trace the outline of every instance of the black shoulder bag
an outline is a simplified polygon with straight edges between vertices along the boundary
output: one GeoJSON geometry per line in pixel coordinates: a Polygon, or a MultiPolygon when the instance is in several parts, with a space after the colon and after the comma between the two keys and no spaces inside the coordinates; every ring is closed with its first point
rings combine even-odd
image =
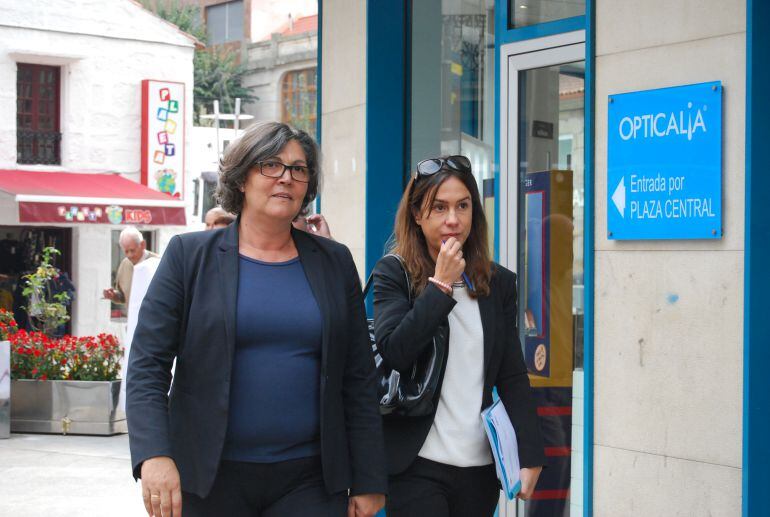
{"type": "MultiPolygon", "coordinates": [[[[380,412],[382,415],[421,416],[429,415],[435,411],[435,397],[441,372],[445,361],[447,349],[447,329],[443,326],[439,327],[430,344],[413,365],[407,376],[393,369],[387,369],[377,347],[374,331],[374,319],[367,319],[371,346],[378,377],[378,392],[380,412]]],[[[410,307],[413,303],[411,282],[402,258],[398,255],[389,254],[398,260],[406,278],[410,307]]],[[[363,293],[365,299],[373,283],[373,272],[367,280],[363,293]]]]}

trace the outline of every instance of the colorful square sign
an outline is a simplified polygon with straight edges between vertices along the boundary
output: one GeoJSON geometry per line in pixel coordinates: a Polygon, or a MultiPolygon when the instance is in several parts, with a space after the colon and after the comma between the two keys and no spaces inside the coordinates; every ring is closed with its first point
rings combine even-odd
{"type": "Polygon", "coordinates": [[[150,188],[180,199],[183,197],[184,176],[185,118],[185,84],[180,82],[144,80],[142,84],[142,182],[150,188]]]}

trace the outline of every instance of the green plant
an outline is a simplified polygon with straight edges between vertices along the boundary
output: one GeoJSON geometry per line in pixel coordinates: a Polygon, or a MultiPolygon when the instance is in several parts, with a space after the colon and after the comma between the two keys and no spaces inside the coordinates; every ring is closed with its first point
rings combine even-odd
{"type": "Polygon", "coordinates": [[[191,35],[204,44],[206,40],[206,29],[202,22],[200,7],[196,5],[183,4],[177,0],[141,0],[142,6],[155,14],[159,17],[175,25],[181,30],[191,35]]]}
{"type": "MultiPolygon", "coordinates": [[[[242,86],[246,68],[239,60],[236,51],[227,46],[215,47],[196,49],[194,56],[194,74],[193,115],[195,124],[199,124],[201,114],[213,112],[213,100],[219,100],[222,112],[234,112],[235,98],[241,98],[242,103],[251,103],[259,99],[242,86]]],[[[143,6],[161,18],[175,25],[181,30],[191,35],[205,45],[207,38],[206,29],[202,22],[200,7],[196,5],[186,5],[177,0],[140,0],[143,6]]]]}
{"type": "Polygon", "coordinates": [[[43,251],[43,259],[34,272],[23,276],[26,284],[21,293],[27,298],[28,302],[26,308],[32,328],[49,336],[53,336],[58,328],[70,319],[67,309],[67,305],[70,299],[69,294],[65,292],[54,293],[51,288],[62,272],[51,263],[54,255],[60,254],[60,251],[53,247],[46,247],[43,251]]]}
{"type": "Polygon", "coordinates": [[[235,99],[240,97],[243,104],[253,102],[258,99],[251,94],[249,89],[242,86],[243,80],[246,70],[244,65],[238,62],[237,55],[226,48],[215,47],[196,51],[194,62],[194,75],[195,79],[194,92],[194,104],[196,117],[205,112],[213,112],[213,100],[220,100],[220,112],[231,113],[235,110],[235,99]]]}

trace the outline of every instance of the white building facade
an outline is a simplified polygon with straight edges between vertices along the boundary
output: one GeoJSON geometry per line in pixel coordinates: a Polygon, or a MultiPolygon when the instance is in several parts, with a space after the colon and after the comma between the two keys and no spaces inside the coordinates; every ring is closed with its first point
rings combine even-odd
{"type": "MultiPolygon", "coordinates": [[[[32,252],[43,243],[62,246],[63,263],[76,288],[70,332],[79,335],[118,331],[122,325],[118,315],[102,297],[102,290],[110,286],[115,265],[122,258],[116,250],[116,234],[131,221],[148,236],[151,249],[162,252],[171,236],[184,230],[192,208],[192,177],[185,169],[177,180],[181,197],[165,199],[157,192],[140,186],[142,164],[142,80],[183,83],[184,100],[178,99],[175,153],[189,154],[188,136],[192,127],[193,52],[197,41],[130,0],[83,2],[75,0],[36,0],[24,2],[1,0],[0,5],[0,182],[23,170],[24,182],[38,185],[31,188],[16,180],[0,190],[0,235],[9,242],[36,239],[32,252]],[[87,199],[65,198],[67,182],[61,173],[108,176],[118,190],[124,188],[148,209],[133,218],[91,221],[97,204],[121,205],[121,192],[95,189],[87,199]],[[57,202],[62,206],[75,208],[68,220],[31,222],[20,212],[25,199],[57,202]],[[46,145],[37,140],[36,131],[26,131],[30,120],[54,136],[46,145]],[[173,220],[150,219],[146,214],[160,208],[178,210],[173,220]],[[34,78],[33,86],[22,85],[22,73],[34,78]],[[24,138],[31,139],[27,148],[20,144],[24,138]],[[40,187],[50,182],[50,193],[40,187]],[[31,192],[38,198],[23,197],[31,192]]],[[[182,168],[190,169],[189,158],[182,168]]]]}
{"type": "Polygon", "coordinates": [[[316,108],[318,41],[316,16],[299,19],[297,25],[307,26],[308,30],[297,32],[287,28],[281,32],[274,33],[268,39],[248,45],[246,66],[247,72],[244,77],[244,84],[257,99],[254,103],[244,104],[244,111],[254,116],[256,121],[283,121],[294,125],[315,134],[317,109],[316,108]]]}

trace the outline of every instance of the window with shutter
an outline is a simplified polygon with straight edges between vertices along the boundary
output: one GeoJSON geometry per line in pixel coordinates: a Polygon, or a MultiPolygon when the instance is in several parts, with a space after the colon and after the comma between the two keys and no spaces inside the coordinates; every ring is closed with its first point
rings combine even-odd
{"type": "Polygon", "coordinates": [[[60,67],[19,63],[17,74],[17,163],[22,164],[61,164],[60,145],[61,138],[60,127],[60,67]]]}

